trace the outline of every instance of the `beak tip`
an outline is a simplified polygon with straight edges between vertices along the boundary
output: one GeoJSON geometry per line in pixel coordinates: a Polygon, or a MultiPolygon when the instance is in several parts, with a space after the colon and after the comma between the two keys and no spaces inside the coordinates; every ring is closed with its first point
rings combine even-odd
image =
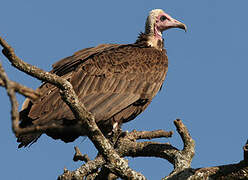
{"type": "Polygon", "coordinates": [[[183,25],[183,28],[186,33],[187,31],[187,27],[184,23],[183,25]]]}
{"type": "Polygon", "coordinates": [[[187,31],[187,26],[183,23],[180,22],[177,27],[185,31],[186,33],[187,31]]]}

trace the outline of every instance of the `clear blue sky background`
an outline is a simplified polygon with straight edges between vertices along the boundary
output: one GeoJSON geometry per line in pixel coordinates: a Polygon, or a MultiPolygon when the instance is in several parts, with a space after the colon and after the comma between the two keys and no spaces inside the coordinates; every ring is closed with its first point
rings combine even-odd
{"type": "MultiPolygon", "coordinates": [[[[78,0],[70,1],[52,0],[34,1],[2,0],[0,4],[1,8],[0,15],[0,35],[6,39],[15,49],[17,54],[25,61],[48,71],[54,62],[64,57],[69,56],[80,49],[103,43],[131,43],[135,41],[138,33],[144,29],[145,20],[149,11],[155,8],[162,8],[173,17],[187,24],[188,28],[187,34],[177,29],[170,30],[164,33],[165,43],[169,59],[169,69],[166,81],[162,91],[157,95],[153,102],[145,112],[133,121],[123,126],[125,130],[149,130],[162,129],[176,131],[172,121],[178,118],[183,119],[196,143],[196,154],[192,163],[192,168],[234,163],[240,161],[243,157],[242,147],[247,139],[247,118],[248,86],[247,82],[248,72],[247,46],[248,38],[247,32],[248,26],[247,20],[248,14],[247,10],[248,1],[242,0],[238,1],[214,0],[200,1],[196,0],[178,1],[180,0],[168,1],[163,0],[147,1],[143,0],[137,1],[130,0],[120,1],[113,0],[103,1],[92,0],[88,1],[78,0]]],[[[88,153],[92,159],[96,153],[88,138],[82,143],[83,137],[72,143],[66,144],[60,141],[56,141],[44,135],[32,147],[25,149],[17,149],[17,143],[11,129],[10,116],[10,105],[4,89],[0,88],[1,125],[0,130],[0,166],[2,179],[22,180],[31,179],[41,180],[46,179],[54,179],[62,173],[64,166],[71,170],[79,167],[80,163],[74,163],[72,159],[74,151],[72,146],[77,145],[83,153],[88,153]]],[[[154,158],[136,158],[129,161],[132,168],[141,172],[150,179],[160,179],[171,171],[172,167],[167,161],[154,158]]],[[[0,55],[1,61],[11,79],[33,88],[39,87],[40,82],[14,69],[4,57],[0,55]]],[[[182,148],[182,143],[177,133],[171,139],[160,139],[159,142],[169,142],[177,147],[182,148]]],[[[25,98],[18,95],[20,105],[25,98]]]]}

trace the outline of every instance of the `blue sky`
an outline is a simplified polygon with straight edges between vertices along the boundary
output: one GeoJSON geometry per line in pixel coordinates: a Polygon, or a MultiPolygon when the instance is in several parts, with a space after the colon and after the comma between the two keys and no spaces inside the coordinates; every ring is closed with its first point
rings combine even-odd
{"type": "MultiPolygon", "coordinates": [[[[177,118],[181,118],[189,130],[196,143],[196,154],[192,163],[192,168],[234,163],[240,161],[243,157],[242,146],[246,143],[248,121],[247,117],[248,87],[247,81],[248,73],[247,45],[248,39],[247,31],[248,27],[247,20],[247,13],[248,1],[243,0],[237,1],[212,0],[202,1],[193,0],[183,1],[176,0],[172,1],[157,0],[153,1],[133,1],[129,0],[121,1],[97,1],[93,0],[89,1],[76,0],[72,1],[46,0],[40,1],[22,0],[24,1],[10,0],[1,2],[0,20],[0,34],[15,48],[17,55],[27,62],[37,66],[47,71],[51,69],[51,64],[64,57],[68,56],[81,49],[103,43],[131,43],[135,41],[139,32],[143,30],[146,17],[149,11],[155,8],[161,8],[173,17],[185,23],[188,27],[187,33],[177,29],[168,30],[164,33],[165,43],[169,59],[169,68],[166,82],[162,89],[145,112],[133,121],[123,126],[124,130],[149,130],[162,129],[176,131],[172,121],[177,118]]],[[[0,100],[1,113],[0,140],[1,144],[0,153],[1,162],[0,166],[2,179],[22,180],[31,179],[55,179],[62,171],[65,166],[71,171],[81,165],[72,161],[74,151],[73,146],[77,145],[83,153],[88,153],[92,159],[96,154],[92,145],[88,139],[80,138],[73,143],[66,144],[60,141],[56,141],[44,135],[32,147],[25,149],[17,149],[17,143],[11,129],[10,116],[10,105],[4,89],[0,87],[0,100]]],[[[167,161],[154,158],[129,158],[131,168],[143,173],[149,179],[160,179],[171,171],[172,167],[167,161]]],[[[14,69],[4,57],[0,54],[0,60],[11,79],[33,88],[39,87],[40,82],[14,69]]],[[[169,142],[177,147],[182,148],[182,143],[177,133],[171,139],[160,139],[159,142],[169,142]]],[[[20,94],[18,97],[20,105],[24,99],[20,94]]]]}

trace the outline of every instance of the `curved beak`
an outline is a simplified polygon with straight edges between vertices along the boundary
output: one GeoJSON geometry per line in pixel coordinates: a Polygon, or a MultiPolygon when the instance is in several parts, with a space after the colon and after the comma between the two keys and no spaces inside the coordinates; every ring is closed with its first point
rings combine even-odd
{"type": "Polygon", "coordinates": [[[182,29],[186,32],[187,32],[187,26],[185,24],[178,21],[178,23],[176,27],[182,29]]]}
{"type": "Polygon", "coordinates": [[[171,28],[178,28],[183,29],[186,33],[187,31],[187,26],[183,23],[175,19],[171,18],[171,20],[170,18],[167,25],[168,29],[171,28]]]}

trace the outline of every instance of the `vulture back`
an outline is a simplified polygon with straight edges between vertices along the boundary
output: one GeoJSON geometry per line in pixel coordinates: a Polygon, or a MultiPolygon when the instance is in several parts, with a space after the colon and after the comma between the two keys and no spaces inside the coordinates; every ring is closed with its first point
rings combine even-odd
{"type": "MultiPolygon", "coordinates": [[[[145,109],[160,89],[166,76],[168,65],[167,55],[165,50],[160,50],[146,46],[142,41],[134,44],[125,44],[121,45],[113,44],[104,44],[96,47],[84,49],[77,52],[71,56],[61,60],[54,64],[52,72],[68,80],[72,85],[81,102],[85,105],[86,109],[94,115],[96,121],[102,132],[106,134],[112,130],[113,124],[117,122],[119,126],[123,123],[127,122],[133,119],[145,109]]],[[[39,99],[33,102],[27,99],[23,105],[23,109],[20,113],[21,121],[20,126],[25,127],[35,125],[48,125],[53,123],[62,125],[65,129],[56,131],[47,131],[46,134],[56,139],[61,139],[66,142],[74,141],[79,136],[87,135],[86,131],[79,131],[77,127],[77,121],[69,108],[61,98],[58,88],[48,83],[44,83],[38,90],[42,95],[39,99]]],[[[41,134],[37,133],[18,137],[20,143],[19,147],[25,146],[37,140],[41,134]]]]}

